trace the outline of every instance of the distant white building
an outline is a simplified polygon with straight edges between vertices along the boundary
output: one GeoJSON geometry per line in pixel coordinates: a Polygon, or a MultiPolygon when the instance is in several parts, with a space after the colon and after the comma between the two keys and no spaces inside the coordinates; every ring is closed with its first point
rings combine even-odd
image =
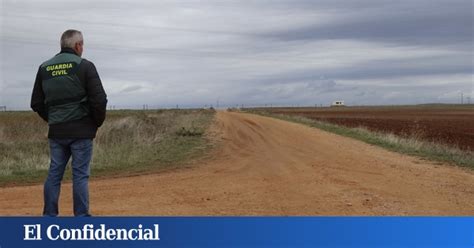
{"type": "Polygon", "coordinates": [[[331,107],[334,107],[345,106],[345,105],[344,101],[334,101],[331,105],[331,107]]]}

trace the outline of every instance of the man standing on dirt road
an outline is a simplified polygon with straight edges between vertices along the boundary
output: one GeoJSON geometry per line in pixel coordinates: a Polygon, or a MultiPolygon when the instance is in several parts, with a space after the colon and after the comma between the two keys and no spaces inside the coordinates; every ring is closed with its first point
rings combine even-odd
{"type": "Polygon", "coordinates": [[[105,120],[107,97],[93,62],[81,58],[84,44],[82,33],[76,30],[67,30],[62,35],[60,41],[61,51],[51,59],[41,64],[37,73],[31,100],[31,107],[43,119],[48,122],[49,128],[48,136],[51,160],[48,175],[44,185],[44,216],[55,216],[59,214],[58,206],[61,184],[67,163],[72,155],[73,195],[74,216],[90,216],[89,209],[89,194],[88,183],[90,172],[90,162],[92,157],[93,143],[97,130],[105,120]]]}

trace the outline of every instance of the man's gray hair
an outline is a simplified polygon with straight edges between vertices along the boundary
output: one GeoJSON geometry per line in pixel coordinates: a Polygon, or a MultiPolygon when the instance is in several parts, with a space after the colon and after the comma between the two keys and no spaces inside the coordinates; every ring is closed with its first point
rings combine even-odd
{"type": "Polygon", "coordinates": [[[76,43],[83,42],[83,37],[81,32],[77,30],[69,29],[71,30],[67,30],[62,34],[60,42],[61,48],[74,48],[76,44],[76,43]]]}

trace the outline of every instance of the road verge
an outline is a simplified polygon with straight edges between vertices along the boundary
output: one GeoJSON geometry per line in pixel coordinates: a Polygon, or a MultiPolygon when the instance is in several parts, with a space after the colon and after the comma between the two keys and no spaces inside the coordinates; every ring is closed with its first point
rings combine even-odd
{"type": "Polygon", "coordinates": [[[415,137],[404,138],[390,133],[386,133],[370,131],[362,127],[352,128],[342,126],[326,122],[314,120],[308,118],[297,116],[292,116],[272,113],[262,110],[245,109],[244,112],[256,114],[302,124],[347,137],[353,138],[369,144],[378,146],[388,150],[408,155],[415,156],[435,162],[446,163],[453,165],[474,169],[474,153],[469,151],[464,151],[460,149],[442,144],[420,140],[415,137]]]}

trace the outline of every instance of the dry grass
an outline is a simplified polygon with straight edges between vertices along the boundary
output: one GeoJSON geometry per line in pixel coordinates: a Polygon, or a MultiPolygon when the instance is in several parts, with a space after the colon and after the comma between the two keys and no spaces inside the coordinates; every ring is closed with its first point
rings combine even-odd
{"type": "MultiPolygon", "coordinates": [[[[104,124],[100,129],[94,142],[94,153],[91,167],[93,175],[102,175],[127,173],[160,168],[185,160],[203,153],[209,147],[209,143],[203,135],[215,115],[213,110],[151,110],[149,111],[110,111],[104,124]],[[180,135],[180,130],[192,130],[198,135],[188,136],[180,135]]],[[[43,179],[49,167],[49,148],[47,138],[47,125],[33,112],[7,112],[0,114],[0,184],[37,182],[43,179]]]]}
{"type": "Polygon", "coordinates": [[[47,135],[47,126],[40,118],[29,112],[7,112],[0,114],[0,176],[2,177],[28,174],[29,172],[47,170],[49,161],[47,135]]]}

